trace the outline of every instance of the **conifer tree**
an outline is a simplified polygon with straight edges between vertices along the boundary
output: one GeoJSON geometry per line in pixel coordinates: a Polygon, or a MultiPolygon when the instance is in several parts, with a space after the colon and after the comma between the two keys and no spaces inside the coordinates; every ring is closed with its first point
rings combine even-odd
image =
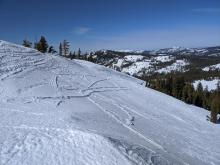
{"type": "Polygon", "coordinates": [[[203,108],[208,109],[210,109],[210,102],[209,97],[210,99],[210,94],[208,90],[208,86],[207,85],[203,92],[203,108]]]}
{"type": "Polygon", "coordinates": [[[217,116],[220,111],[220,97],[216,96],[213,100],[211,106],[211,122],[216,123],[217,121],[217,116]]]}
{"type": "Polygon", "coordinates": [[[203,87],[201,82],[199,82],[197,86],[197,90],[196,88],[197,92],[202,93],[203,91],[203,87]]]}
{"type": "Polygon", "coordinates": [[[77,55],[78,59],[82,58],[81,57],[81,49],[79,47],[77,55]]]}
{"type": "Polygon", "coordinates": [[[32,44],[31,42],[26,39],[25,40],[24,38],[23,43],[22,45],[26,47],[31,48],[32,44]]]}
{"type": "Polygon", "coordinates": [[[193,102],[193,100],[194,88],[192,84],[188,84],[187,93],[188,93],[187,96],[188,96],[186,100],[187,103],[192,104],[193,102]]]}
{"type": "Polygon", "coordinates": [[[200,81],[197,86],[196,92],[194,94],[194,102],[193,100],[194,105],[201,107],[203,106],[203,87],[200,81]]]}
{"type": "Polygon", "coordinates": [[[44,36],[41,36],[41,37],[38,43],[36,43],[35,48],[39,51],[43,53],[46,53],[48,48],[48,45],[46,40],[44,36]]]}
{"type": "Polygon", "coordinates": [[[189,96],[187,95],[189,94],[188,91],[188,87],[189,89],[188,85],[185,85],[182,91],[182,101],[188,102],[187,101],[189,96]]]}
{"type": "Polygon", "coordinates": [[[71,52],[71,57],[70,55],[71,60],[75,58],[75,50],[72,54],[71,52]]]}
{"type": "Polygon", "coordinates": [[[177,98],[180,99],[182,98],[182,90],[185,85],[185,81],[184,77],[180,76],[182,77],[178,77],[173,80],[173,86],[172,95],[177,98]]]}
{"type": "Polygon", "coordinates": [[[59,55],[62,56],[63,56],[63,45],[64,44],[60,43],[59,48],[59,55]]]}
{"type": "Polygon", "coordinates": [[[70,46],[68,41],[66,40],[64,40],[63,43],[63,54],[64,56],[68,56],[69,54],[69,48],[70,46]]]}
{"type": "Polygon", "coordinates": [[[53,46],[50,46],[48,50],[48,53],[52,53],[52,54],[56,53],[56,51],[53,46]]]}
{"type": "Polygon", "coordinates": [[[166,84],[167,94],[172,95],[172,91],[173,81],[173,77],[171,76],[169,76],[166,81],[166,84]]]}

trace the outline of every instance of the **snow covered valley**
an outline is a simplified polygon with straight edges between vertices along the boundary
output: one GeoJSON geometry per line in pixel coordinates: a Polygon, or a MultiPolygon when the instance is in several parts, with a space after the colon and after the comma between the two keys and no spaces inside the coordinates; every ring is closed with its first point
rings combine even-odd
{"type": "Polygon", "coordinates": [[[145,87],[144,82],[122,73],[86,61],[72,60],[47,54],[42,54],[34,50],[0,40],[0,165],[61,165],[124,165],[128,164],[135,165],[167,165],[171,164],[180,165],[220,165],[220,127],[205,120],[206,116],[210,112],[184,103],[174,98],[145,87]]]}

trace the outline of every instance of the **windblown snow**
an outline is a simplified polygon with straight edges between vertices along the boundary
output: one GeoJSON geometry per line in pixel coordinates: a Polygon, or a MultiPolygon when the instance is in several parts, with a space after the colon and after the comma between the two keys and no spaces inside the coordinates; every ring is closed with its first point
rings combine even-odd
{"type": "Polygon", "coordinates": [[[206,120],[207,111],[184,103],[154,90],[144,87],[144,82],[129,76],[101,66],[80,60],[69,60],[62,57],[46,54],[42,54],[37,51],[3,41],[0,41],[0,165],[45,165],[49,164],[58,165],[117,165],[164,165],[175,164],[216,165],[220,164],[220,126],[212,124],[206,120]]]}

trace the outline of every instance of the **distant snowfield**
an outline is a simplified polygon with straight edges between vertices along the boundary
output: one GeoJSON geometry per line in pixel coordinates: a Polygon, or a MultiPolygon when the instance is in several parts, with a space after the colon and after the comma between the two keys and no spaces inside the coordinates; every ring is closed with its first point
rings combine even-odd
{"type": "Polygon", "coordinates": [[[201,82],[202,85],[204,89],[207,87],[209,91],[214,90],[218,89],[217,88],[217,85],[219,81],[220,83],[220,79],[215,79],[211,80],[198,80],[193,83],[195,90],[200,82],[201,82]]]}
{"type": "Polygon", "coordinates": [[[164,68],[162,68],[156,71],[156,72],[161,73],[171,73],[172,71],[179,72],[184,72],[185,70],[185,68],[184,67],[190,64],[186,61],[184,60],[176,60],[176,62],[171,65],[164,68]]]}
{"type": "Polygon", "coordinates": [[[127,74],[134,76],[142,76],[143,74],[158,73],[163,73],[180,72],[184,72],[186,71],[185,67],[190,63],[185,60],[176,60],[174,56],[170,55],[164,55],[153,57],[150,58],[139,55],[129,55],[122,58],[117,58],[116,61],[118,62],[113,63],[112,68],[120,71],[127,74]],[[171,62],[172,63],[166,66],[163,66],[163,68],[158,68],[157,64],[166,63],[169,62],[171,62]]]}
{"type": "Polygon", "coordinates": [[[129,55],[127,56],[123,57],[125,58],[118,59],[117,63],[113,64],[113,68],[115,69],[116,68],[120,68],[121,70],[121,72],[126,73],[130,75],[139,75],[139,73],[146,69],[149,71],[151,71],[151,66],[152,68],[151,61],[149,60],[144,59],[144,56],[138,55],[129,55]],[[123,66],[129,63],[130,63],[131,63],[131,65],[124,67],[123,66]]]}
{"type": "Polygon", "coordinates": [[[202,69],[203,71],[207,71],[220,70],[220,64],[216,64],[216,65],[209,66],[202,69]]]}
{"type": "Polygon", "coordinates": [[[199,165],[220,165],[220,127],[205,120],[208,111],[184,103],[162,93],[144,87],[144,82],[129,76],[101,66],[84,61],[76,60],[72,61],[58,56],[40,54],[39,52],[6,42],[0,40],[0,165],[30,165],[49,164],[58,165],[62,164],[69,165],[149,165],[166,165],[173,164],[184,165],[188,164],[199,165]]]}
{"type": "Polygon", "coordinates": [[[150,71],[152,66],[150,63],[150,61],[138,61],[140,62],[136,62],[129,66],[122,69],[123,74],[124,73],[128,73],[130,75],[136,75],[144,69],[148,69],[146,70],[150,71]]]}
{"type": "MultiPolygon", "coordinates": [[[[163,63],[172,61],[175,59],[171,56],[160,56],[154,57],[150,59],[144,59],[144,56],[138,55],[129,55],[119,59],[116,61],[118,62],[113,64],[113,68],[116,69],[120,68],[119,69],[121,72],[126,73],[130,75],[137,76],[137,75],[141,77],[144,72],[148,73],[156,71],[153,65],[154,64],[163,63]],[[126,66],[127,64],[131,64],[127,66],[126,66]]],[[[159,69],[158,72],[169,72],[177,70],[178,72],[184,65],[185,67],[185,63],[183,64],[180,60],[176,62],[178,63],[177,64],[175,63],[171,66],[164,68],[163,67],[160,71],[159,69]]]]}
{"type": "Polygon", "coordinates": [[[145,56],[137,55],[129,55],[124,57],[125,61],[132,62],[137,62],[138,60],[142,60],[144,57],[145,56]]]}
{"type": "Polygon", "coordinates": [[[153,58],[155,59],[153,60],[157,60],[156,61],[164,63],[165,62],[169,62],[175,59],[171,56],[158,56],[153,58]]]}

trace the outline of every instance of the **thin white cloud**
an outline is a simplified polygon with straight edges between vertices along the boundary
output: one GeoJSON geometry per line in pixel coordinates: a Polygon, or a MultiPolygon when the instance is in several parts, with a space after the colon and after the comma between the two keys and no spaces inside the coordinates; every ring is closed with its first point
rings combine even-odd
{"type": "Polygon", "coordinates": [[[195,12],[199,12],[212,13],[220,13],[220,8],[198,8],[191,10],[195,12]]]}
{"type": "Polygon", "coordinates": [[[73,34],[82,35],[86,34],[87,33],[92,30],[90,29],[92,28],[84,27],[76,27],[72,32],[73,34]]]}

